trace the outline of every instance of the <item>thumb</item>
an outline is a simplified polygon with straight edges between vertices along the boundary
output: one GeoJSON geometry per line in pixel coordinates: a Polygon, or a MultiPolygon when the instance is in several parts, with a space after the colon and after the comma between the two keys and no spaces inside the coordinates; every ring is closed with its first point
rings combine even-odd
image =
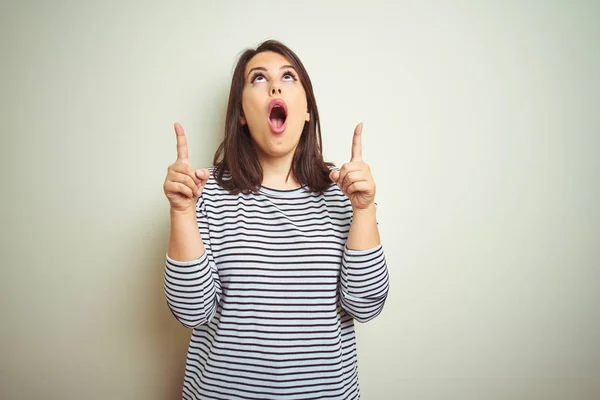
{"type": "Polygon", "coordinates": [[[331,180],[335,183],[336,183],[339,178],[340,174],[340,172],[335,170],[333,171],[331,171],[330,176],[329,174],[331,180]]]}

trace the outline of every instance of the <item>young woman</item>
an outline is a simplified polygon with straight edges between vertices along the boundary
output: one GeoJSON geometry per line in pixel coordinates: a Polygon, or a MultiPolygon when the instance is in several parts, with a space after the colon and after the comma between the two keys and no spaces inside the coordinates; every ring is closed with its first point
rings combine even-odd
{"type": "Polygon", "coordinates": [[[175,124],[177,143],[177,161],[168,168],[163,189],[170,203],[171,226],[164,283],[167,302],[175,317],[185,326],[193,328],[187,359],[183,393],[184,399],[274,399],[359,399],[359,391],[354,321],[365,322],[381,313],[388,291],[388,272],[377,226],[374,179],[361,154],[361,123],[355,129],[350,161],[338,169],[323,161],[319,116],[310,78],[296,54],[278,41],[268,41],[241,55],[233,74],[225,125],[225,136],[215,155],[213,168],[195,170],[189,162],[186,138],[181,125],[175,124]]]}

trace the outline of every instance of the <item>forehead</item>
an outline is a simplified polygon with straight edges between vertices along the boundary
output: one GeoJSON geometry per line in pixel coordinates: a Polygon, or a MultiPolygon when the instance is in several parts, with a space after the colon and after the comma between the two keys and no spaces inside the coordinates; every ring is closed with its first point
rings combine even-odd
{"type": "Polygon", "coordinates": [[[273,52],[267,51],[256,54],[247,64],[245,69],[246,73],[251,69],[257,67],[263,67],[267,69],[271,69],[278,70],[281,66],[286,65],[290,65],[292,64],[287,58],[280,54],[273,52]]]}

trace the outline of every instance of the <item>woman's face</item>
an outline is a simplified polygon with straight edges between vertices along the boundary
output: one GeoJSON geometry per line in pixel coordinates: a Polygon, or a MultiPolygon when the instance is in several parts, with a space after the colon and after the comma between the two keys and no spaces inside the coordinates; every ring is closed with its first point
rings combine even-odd
{"type": "Polygon", "coordinates": [[[310,116],[308,112],[306,94],[298,74],[287,58],[277,53],[271,52],[261,52],[253,57],[248,63],[245,69],[245,83],[242,94],[242,103],[243,115],[240,122],[248,125],[252,139],[256,143],[260,158],[277,158],[292,154],[295,150],[306,122],[310,120],[310,116]]]}

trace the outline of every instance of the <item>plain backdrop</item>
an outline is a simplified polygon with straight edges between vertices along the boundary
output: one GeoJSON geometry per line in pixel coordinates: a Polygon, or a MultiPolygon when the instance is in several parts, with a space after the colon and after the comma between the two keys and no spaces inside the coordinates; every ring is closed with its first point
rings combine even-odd
{"type": "Polygon", "coordinates": [[[281,40],[298,53],[312,78],[322,121],[325,157],[339,165],[349,160],[354,125],[364,121],[363,154],[377,180],[380,229],[391,276],[391,290],[383,313],[372,322],[357,325],[360,381],[363,400],[600,399],[600,3],[593,1],[254,1],[121,2],[115,1],[12,1],[0,5],[0,158],[2,173],[0,304],[0,399],[179,399],[190,331],[179,325],[167,308],[161,286],[168,235],[168,203],[161,189],[166,170],[176,157],[173,123],[179,121],[187,132],[192,165],[207,168],[221,139],[231,74],[240,52],[270,38],[281,40]]]}

